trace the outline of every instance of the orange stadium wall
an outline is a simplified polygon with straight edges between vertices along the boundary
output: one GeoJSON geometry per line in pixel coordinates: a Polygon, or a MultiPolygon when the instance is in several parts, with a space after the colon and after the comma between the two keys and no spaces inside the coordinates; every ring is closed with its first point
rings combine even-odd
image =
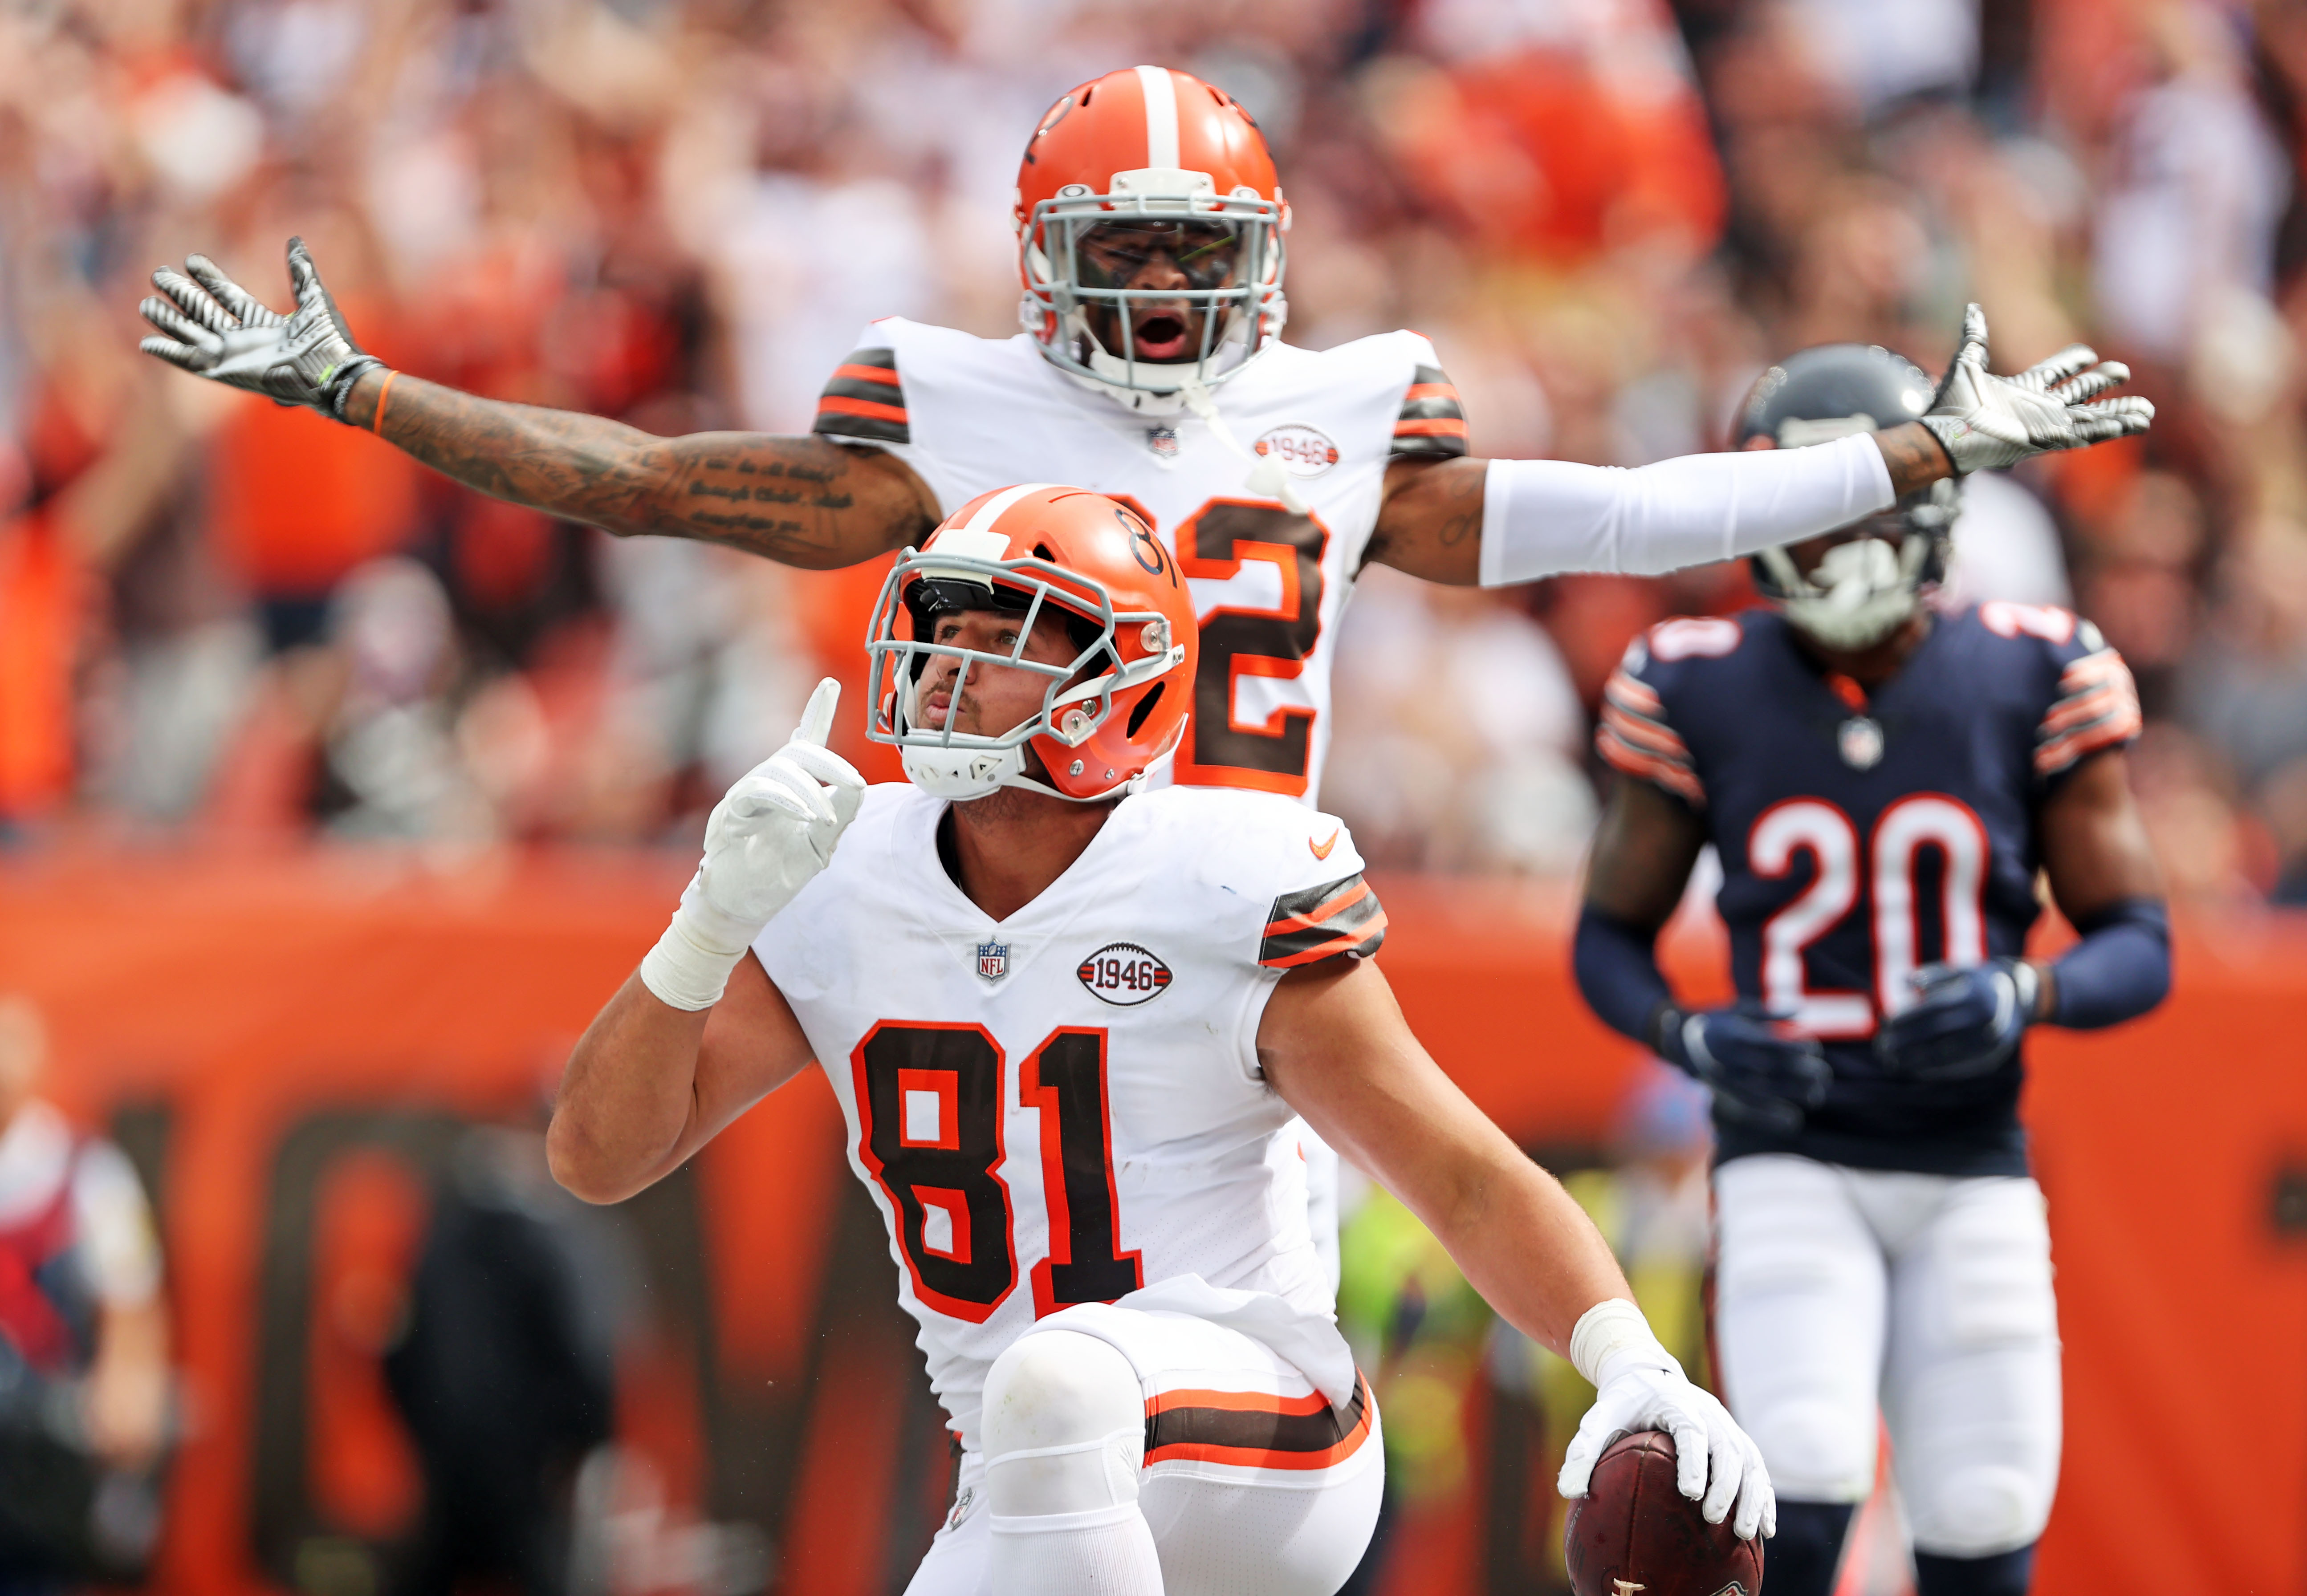
{"type": "MultiPolygon", "coordinates": [[[[110,1125],[157,1188],[190,1429],[174,1465],[156,1588],[191,1592],[366,1588],[362,1559],[407,1525],[420,1488],[374,1368],[393,1274],[420,1234],[425,1191],[466,1120],[520,1120],[588,1017],[652,940],[688,866],[677,859],[580,853],[458,862],[382,853],[37,858],[0,865],[0,982],[44,1004],[57,1042],[53,1093],[92,1125],[110,1125]]],[[[2068,1365],[2065,1471],[2037,1586],[2047,1596],[2295,1591],[2307,1582],[2307,922],[2183,923],[2177,992],[2156,1017],[2108,1035],[2040,1037],[2028,1112],[2051,1203],[2068,1365]]],[[[949,1472],[873,1214],[844,1171],[833,1100],[814,1072],[781,1093],[624,1215],[642,1248],[649,1312],[621,1369],[620,1433],[655,1465],[675,1517],[753,1521],[768,1531],[785,1596],[867,1596],[894,1590],[942,1512],[949,1472]]],[[[1567,901],[1557,892],[1433,880],[1381,881],[1394,924],[1382,963],[1441,1062],[1526,1146],[1597,1146],[1636,1058],[1583,1010],[1566,974],[1567,901]]],[[[1448,1596],[1514,1588],[1483,1561],[1498,1536],[1469,1521],[1389,1585],[1389,1596],[1448,1596]]],[[[1693,988],[1721,985],[1720,948],[1693,936],[1669,954],[1693,988]]]]}

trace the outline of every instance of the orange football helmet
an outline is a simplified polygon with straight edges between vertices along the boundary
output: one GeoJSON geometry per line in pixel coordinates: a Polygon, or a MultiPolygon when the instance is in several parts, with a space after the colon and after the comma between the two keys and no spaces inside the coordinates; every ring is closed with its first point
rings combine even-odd
{"type": "Polygon", "coordinates": [[[897,747],[908,778],[939,797],[966,801],[1008,785],[1085,802],[1131,791],[1173,753],[1188,720],[1199,637],[1193,601],[1170,554],[1143,519],[1113,500],[1074,487],[1032,483],[982,493],[946,519],[921,549],[903,553],[882,586],[869,630],[870,701],[879,707],[869,734],[897,747]],[[932,658],[961,660],[952,698],[957,704],[970,671],[997,665],[1048,677],[1041,712],[1001,734],[964,733],[915,723],[915,699],[932,658]],[[931,641],[935,617],[957,610],[990,610],[1024,616],[1017,643],[1004,654],[931,641]],[[1024,657],[1034,620],[1053,608],[1063,616],[1076,649],[1070,662],[1059,665],[1024,657]],[[1029,749],[1042,768],[1033,772],[1029,749]]]}
{"type": "Polygon", "coordinates": [[[1174,411],[1186,382],[1214,384],[1238,371],[1279,334],[1287,314],[1281,287],[1289,211],[1265,138],[1251,117],[1224,92],[1181,71],[1145,65],[1114,71],[1071,90],[1045,114],[1020,163],[1015,210],[1025,294],[1020,321],[1052,364],[1138,410],[1174,411]],[[1200,336],[1147,339],[1136,320],[1179,305],[1200,313],[1200,336]],[[1188,286],[1157,289],[1124,287],[1147,252],[1165,250],[1188,286]],[[1104,310],[1105,338],[1092,326],[1091,310],[1104,310]]]}

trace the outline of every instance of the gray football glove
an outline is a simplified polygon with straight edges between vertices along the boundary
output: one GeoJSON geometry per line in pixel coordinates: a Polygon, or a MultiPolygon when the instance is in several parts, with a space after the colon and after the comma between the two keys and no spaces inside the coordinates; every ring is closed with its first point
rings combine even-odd
{"type": "Polygon", "coordinates": [[[2090,402],[2130,378],[2129,368],[2118,361],[2101,362],[2089,347],[2075,344],[2014,377],[1999,377],[1987,371],[1987,328],[1982,307],[1973,303],[1966,310],[1961,343],[1922,424],[1936,435],[1960,476],[1983,468],[2005,468],[2036,454],[2086,445],[2148,431],[2155,412],[2150,400],[2131,396],[2090,402]]]}
{"type": "Polygon", "coordinates": [[[163,296],[146,297],[139,305],[143,317],[164,335],[143,339],[139,348],[197,375],[268,396],[282,405],[304,405],[343,422],[344,401],[362,373],[382,363],[360,350],[322,281],[301,237],[289,240],[287,259],[297,307],[286,316],[268,309],[202,254],[187,257],[189,277],[164,266],[151,279],[163,296]]]}

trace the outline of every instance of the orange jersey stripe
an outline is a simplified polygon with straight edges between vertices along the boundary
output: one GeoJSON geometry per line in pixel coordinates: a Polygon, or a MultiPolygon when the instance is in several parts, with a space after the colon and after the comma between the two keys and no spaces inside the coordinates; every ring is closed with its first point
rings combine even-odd
{"type": "Polygon", "coordinates": [[[1394,432],[1394,437],[1440,435],[1463,437],[1468,435],[1468,424],[1463,419],[1452,417],[1403,418],[1396,423],[1394,432]]]}
{"type": "Polygon", "coordinates": [[[1318,946],[1291,956],[1261,961],[1266,968],[1288,968],[1345,953],[1369,941],[1382,933],[1389,922],[1382,907],[1371,919],[1318,946]]]}
{"type": "Polygon", "coordinates": [[[1404,397],[1404,403],[1428,399],[1442,399],[1459,403],[1461,397],[1453,383],[1414,383],[1407,389],[1404,397]]]}
{"type": "Polygon", "coordinates": [[[1614,672],[1606,683],[1606,694],[1625,699],[1629,708],[1653,719],[1663,718],[1663,701],[1655,691],[1621,668],[1614,672]]]}
{"type": "Polygon", "coordinates": [[[1256,1412],[1302,1416],[1316,1413],[1328,1405],[1328,1399],[1318,1390],[1299,1397],[1285,1397],[1271,1393],[1182,1389],[1160,1393],[1145,1402],[1148,1416],[1179,1408],[1197,1408],[1235,1412],[1256,1412]]]}
{"type": "Polygon", "coordinates": [[[1605,702],[1601,717],[1603,724],[1625,740],[1646,752],[1674,759],[1688,760],[1687,744],[1669,729],[1627,714],[1616,705],[1605,702]]]}
{"type": "Polygon", "coordinates": [[[2123,742],[2138,734],[2142,724],[2139,710],[2128,707],[2114,717],[2070,733],[2037,751],[2034,761],[2037,773],[2049,776],[2067,768],[2088,754],[2123,742]]]}
{"type": "Polygon", "coordinates": [[[820,397],[819,403],[819,413],[829,412],[906,424],[908,417],[904,407],[832,395],[820,397]]]}
{"type": "Polygon", "coordinates": [[[1693,773],[1682,767],[1642,752],[1605,729],[1597,732],[1596,747],[1604,760],[1625,774],[1651,781],[1679,795],[1694,804],[1703,804],[1703,788],[1693,773]]]}
{"type": "Polygon", "coordinates": [[[1318,929],[1322,923],[1368,895],[1370,889],[1366,881],[1357,880],[1354,889],[1327,900],[1313,914],[1293,914],[1269,922],[1264,931],[1267,938],[1299,931],[1318,929]]]}
{"type": "Polygon", "coordinates": [[[896,388],[901,388],[900,377],[894,370],[875,366],[845,364],[836,367],[834,375],[838,378],[876,382],[896,388]]]}

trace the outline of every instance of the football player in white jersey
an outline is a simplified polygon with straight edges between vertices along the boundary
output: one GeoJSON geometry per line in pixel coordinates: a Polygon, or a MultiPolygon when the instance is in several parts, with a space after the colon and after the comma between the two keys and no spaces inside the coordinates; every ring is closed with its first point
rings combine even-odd
{"type": "Polygon", "coordinates": [[[1802,539],[1880,511],[1938,478],[2146,429],[2153,410],[2142,398],[2088,402],[2112,384],[2106,366],[2079,387],[2054,388],[2044,368],[2008,380],[1985,373],[1983,323],[1974,361],[1874,434],[1764,454],[1694,456],[1629,470],[1470,457],[1465,415],[1427,339],[1401,330],[1316,352],[1282,343],[1287,202],[1261,132],[1225,92],[1177,70],[1142,65],[1111,72],[1062,96],[1027,141],[1016,189],[1024,331],[996,340],[897,319],[873,322],[827,385],[810,435],[711,433],[664,439],[601,418],[477,398],[388,369],[358,348],[300,241],[288,245],[296,309],[274,313],[201,255],[155,274],[145,350],[188,370],[362,426],[477,490],[621,535],[657,534],[716,541],[805,568],[847,566],[920,542],[948,513],[985,490],[1026,480],[1063,479],[1123,500],[1150,522],[1190,584],[1206,659],[1175,779],[1316,799],[1327,741],[1332,641],[1356,572],[1373,561],[1447,584],[1511,585],[1564,571],[1660,572],[1802,539]]]}
{"type": "MultiPolygon", "coordinates": [[[[1024,330],[998,340],[895,319],[872,323],[826,386],[810,434],[706,433],[666,440],[601,418],[477,398],[385,368],[356,346],[300,240],[287,247],[296,309],[274,313],[201,255],[155,273],[144,349],[184,369],[361,425],[470,487],[621,535],[657,534],[717,541],[802,568],[845,567],[915,543],[965,500],[1008,483],[1059,478],[1121,499],[1151,524],[1190,585],[1206,664],[1172,775],[1179,782],[1269,791],[1315,804],[1328,739],[1333,641],[1356,574],[1373,561],[1440,582],[1497,587],[1567,571],[1657,573],[1808,537],[1881,511],[1941,477],[2146,429],[2153,408],[2137,397],[2089,403],[2112,384],[2112,365],[2062,389],[2044,367],[2007,381],[1985,372],[1984,323],[1937,395],[1869,435],[1767,454],[1694,456],[1632,470],[1470,457],[1464,411],[1425,337],[1399,330],[1317,353],[1282,343],[1287,201],[1261,132],[1225,92],[1174,69],[1144,65],[1110,72],[1059,98],[1027,141],[1016,186],[1024,330]]],[[[1322,1244],[1335,1273],[1334,1157],[1308,1136],[1322,1244]]]]}
{"type": "Polygon", "coordinates": [[[1570,1358],[1599,1387],[1560,1481],[1576,1496],[1609,1437],[1639,1428],[1674,1436],[1683,1491],[1744,1536],[1771,1530],[1775,1506],[1757,1452],[1717,1402],[1691,1385],[1646,1326],[1605,1243],[1570,1198],[1456,1090],[1411,1034],[1373,963],[1386,922],[1342,825],[1278,794],[1148,785],[1188,725],[1197,647],[1195,603],[1169,550],[1131,509],[1084,490],[1032,485],[982,494],[893,568],[870,631],[876,738],[898,745],[910,782],[870,787],[824,744],[838,686],[822,683],[793,741],[733,787],[709,821],[703,860],[665,935],[589,1028],[570,1061],[549,1138],[555,1174],[587,1198],[617,1201],[677,1167],[723,1127],[814,1060],[842,1103],[853,1168],[886,1220],[900,1294],[964,1454],[953,1510],[909,1587],[913,1596],[1327,1596],[1356,1568],[1374,1523],[1384,1474],[1376,1405],[1341,1336],[1309,1233],[1292,1117],[1300,1113],[1417,1211],[1507,1320],[1570,1358]]]}

